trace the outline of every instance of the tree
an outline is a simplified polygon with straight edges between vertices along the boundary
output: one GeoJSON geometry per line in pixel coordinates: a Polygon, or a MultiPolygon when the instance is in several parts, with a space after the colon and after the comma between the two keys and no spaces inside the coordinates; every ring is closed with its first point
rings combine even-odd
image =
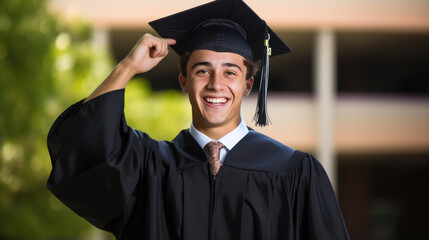
{"type": "MultiPolygon", "coordinates": [[[[112,60],[105,46],[96,46],[92,39],[93,32],[90,26],[81,21],[66,24],[46,11],[45,0],[15,0],[13,1],[0,1],[0,185],[0,239],[72,239],[83,238],[91,228],[89,224],[59,202],[45,187],[51,166],[46,145],[46,136],[55,118],[72,103],[85,97],[105,78],[113,67],[112,60]]],[[[146,80],[134,79],[127,88],[126,99],[126,114],[130,125],[136,128],[149,129],[148,134],[158,139],[171,139],[180,129],[189,125],[189,109],[184,96],[174,90],[161,93],[152,93],[146,80]],[[138,109],[150,109],[154,109],[149,114],[138,109]]]]}

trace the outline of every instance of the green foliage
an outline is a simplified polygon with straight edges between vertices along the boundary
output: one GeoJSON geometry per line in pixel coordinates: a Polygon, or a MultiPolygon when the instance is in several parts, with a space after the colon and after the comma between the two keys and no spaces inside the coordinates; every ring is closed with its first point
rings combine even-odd
{"type": "Polygon", "coordinates": [[[136,129],[142,129],[153,138],[160,140],[171,140],[181,129],[189,127],[191,114],[188,99],[183,96],[183,94],[175,90],[171,90],[160,93],[151,93],[147,82],[140,79],[133,79],[128,85],[126,89],[125,104],[125,112],[128,125],[136,129]]]}
{"type": "MultiPolygon", "coordinates": [[[[70,23],[62,23],[46,11],[45,0],[14,0],[12,1],[0,1],[0,215],[0,239],[81,239],[91,231],[90,225],[58,201],[45,187],[51,166],[46,145],[46,136],[55,118],[71,104],[87,96],[108,74],[113,66],[112,61],[106,46],[95,44],[92,38],[93,29],[82,21],[70,23]]],[[[135,128],[145,130],[156,139],[172,139],[180,129],[189,126],[189,107],[186,98],[176,91],[168,91],[164,93],[152,93],[144,80],[136,79],[131,81],[126,94],[126,113],[129,124],[135,128]]]]}
{"type": "MultiPolygon", "coordinates": [[[[46,135],[52,122],[55,117],[51,105],[63,106],[66,99],[58,89],[70,86],[66,85],[60,86],[57,63],[59,59],[63,54],[56,44],[63,31],[71,35],[87,37],[82,29],[68,29],[64,26],[60,26],[54,18],[46,12],[44,1],[40,0],[0,1],[0,8],[0,124],[0,238],[13,239],[48,239],[57,236],[70,237],[82,235],[88,231],[89,225],[65,207],[47,191],[45,184],[50,168],[49,158],[46,147],[46,135]]],[[[88,57],[78,53],[77,50],[67,50],[68,54],[75,54],[79,60],[88,62],[88,57]]],[[[89,64],[85,73],[81,68],[70,72],[89,76],[89,64]]],[[[74,48],[79,49],[86,43],[81,38],[74,48]]]]}

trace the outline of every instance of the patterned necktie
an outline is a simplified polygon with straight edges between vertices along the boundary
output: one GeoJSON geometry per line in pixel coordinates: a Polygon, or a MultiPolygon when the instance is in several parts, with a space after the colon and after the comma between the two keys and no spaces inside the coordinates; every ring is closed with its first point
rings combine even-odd
{"type": "Polygon", "coordinates": [[[222,163],[221,164],[219,156],[220,152],[220,149],[224,147],[224,146],[222,143],[214,141],[212,141],[208,143],[207,144],[210,154],[210,159],[209,159],[211,167],[211,171],[214,176],[216,176],[222,163]]]}

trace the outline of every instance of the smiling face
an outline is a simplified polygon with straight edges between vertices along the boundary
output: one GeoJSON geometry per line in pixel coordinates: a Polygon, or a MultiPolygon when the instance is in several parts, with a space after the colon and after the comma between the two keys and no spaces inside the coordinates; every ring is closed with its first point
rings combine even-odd
{"type": "Polygon", "coordinates": [[[224,52],[216,52],[208,50],[196,50],[191,53],[186,67],[187,71],[187,76],[179,75],[179,80],[183,91],[189,94],[189,98],[192,108],[193,125],[200,131],[213,139],[217,139],[231,131],[240,124],[240,109],[243,96],[247,96],[249,94],[253,84],[253,77],[246,79],[246,68],[242,56],[234,53],[224,52]]]}

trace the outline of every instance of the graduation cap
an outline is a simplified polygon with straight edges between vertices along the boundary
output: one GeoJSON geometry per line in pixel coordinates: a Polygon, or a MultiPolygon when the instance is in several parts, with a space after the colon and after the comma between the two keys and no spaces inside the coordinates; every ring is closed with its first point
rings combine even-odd
{"type": "Polygon", "coordinates": [[[258,103],[254,119],[257,126],[266,126],[269,122],[267,111],[266,102],[269,72],[269,56],[274,56],[290,52],[291,50],[267,24],[247,5],[241,0],[217,0],[150,22],[149,25],[156,30],[161,37],[166,38],[172,38],[176,40],[176,44],[170,47],[180,55],[199,49],[205,49],[220,52],[231,52],[236,53],[251,61],[255,61],[262,60],[261,67],[261,79],[259,88],[258,103]]]}

